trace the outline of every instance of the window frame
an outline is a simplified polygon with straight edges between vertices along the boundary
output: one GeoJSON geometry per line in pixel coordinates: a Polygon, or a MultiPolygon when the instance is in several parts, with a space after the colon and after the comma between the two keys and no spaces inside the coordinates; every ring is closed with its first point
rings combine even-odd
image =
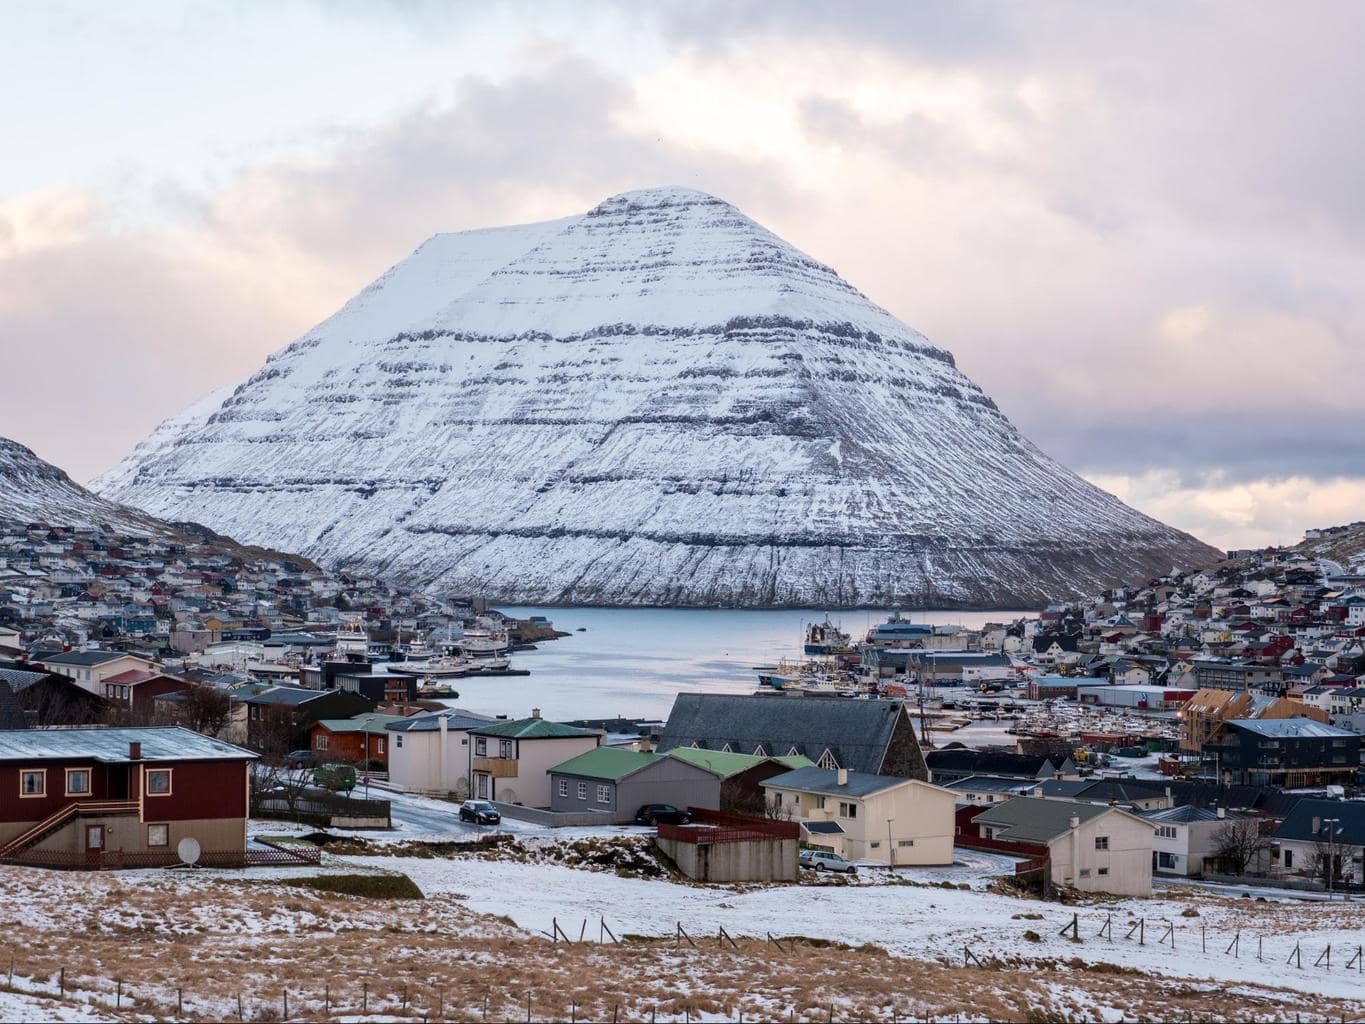
{"type": "Polygon", "coordinates": [[[156,848],[169,847],[170,832],[169,831],[169,823],[146,823],[146,845],[150,848],[156,848]],[[164,841],[160,842],[154,842],[152,838],[152,829],[158,829],[163,830],[164,841]]]}
{"type": "Polygon", "coordinates": [[[501,759],[514,759],[515,754],[514,749],[513,740],[509,739],[501,739],[499,742],[499,748],[498,757],[501,759]]]}
{"type": "Polygon", "coordinates": [[[1103,836],[1096,836],[1094,840],[1094,849],[1097,851],[1109,851],[1109,838],[1108,834],[1103,836]]]}
{"type": "Polygon", "coordinates": [[[596,789],[596,798],[595,802],[599,804],[611,804],[611,786],[607,784],[597,784],[596,789]]]}
{"type": "Polygon", "coordinates": [[[47,797],[47,768],[39,769],[21,769],[19,773],[20,788],[19,797],[23,799],[41,799],[47,797]],[[30,793],[24,793],[24,778],[29,775],[37,775],[40,779],[40,788],[38,792],[30,793]]]}
{"type": "Polygon", "coordinates": [[[474,752],[476,756],[487,756],[487,737],[475,736],[475,750],[474,752]]]}
{"type": "Polygon", "coordinates": [[[149,797],[159,797],[172,795],[173,789],[173,770],[169,768],[148,768],[144,769],[145,773],[144,782],[144,794],[149,797]],[[156,791],[151,788],[151,776],[162,773],[166,775],[166,789],[162,791],[156,791]]]}
{"type": "Polygon", "coordinates": [[[91,795],[93,787],[93,773],[91,768],[87,767],[64,769],[64,797],[87,797],[91,795]],[[73,775],[85,775],[86,788],[82,790],[72,790],[71,785],[71,779],[73,775]]]}
{"type": "Polygon", "coordinates": [[[586,781],[579,781],[576,790],[578,800],[585,801],[588,799],[588,785],[586,781]]]}
{"type": "Polygon", "coordinates": [[[557,796],[561,798],[568,798],[569,789],[568,784],[568,780],[564,778],[557,779],[557,789],[556,787],[557,796]]]}

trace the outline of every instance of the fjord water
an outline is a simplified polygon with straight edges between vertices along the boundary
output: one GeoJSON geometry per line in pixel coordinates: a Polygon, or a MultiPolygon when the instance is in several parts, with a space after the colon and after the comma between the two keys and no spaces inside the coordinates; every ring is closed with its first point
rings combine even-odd
{"type": "MultiPolygon", "coordinates": [[[[538,707],[546,718],[557,720],[612,717],[665,718],[677,692],[748,693],[757,687],[755,667],[801,656],[805,624],[825,619],[824,613],[811,610],[737,610],[500,607],[501,611],[519,618],[542,614],[571,636],[543,643],[535,650],[515,653],[512,666],[531,671],[531,676],[453,679],[460,698],[449,702],[475,712],[523,717],[538,707]]],[[[987,622],[1011,622],[1028,611],[968,611],[901,612],[912,621],[978,627],[987,622]]],[[[830,619],[857,640],[891,613],[884,611],[860,610],[831,613],[830,619]]]]}

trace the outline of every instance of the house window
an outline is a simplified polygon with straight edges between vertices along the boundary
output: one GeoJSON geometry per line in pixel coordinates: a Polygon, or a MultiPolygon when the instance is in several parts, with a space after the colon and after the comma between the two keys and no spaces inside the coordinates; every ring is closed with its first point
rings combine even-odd
{"type": "Polygon", "coordinates": [[[376,754],[382,755],[385,753],[384,748],[384,738],[377,738],[376,743],[376,754]]]}
{"type": "Polygon", "coordinates": [[[857,804],[849,802],[840,802],[839,807],[839,816],[845,818],[851,819],[856,818],[857,810],[857,804]]]}
{"type": "Polygon", "coordinates": [[[792,757],[799,756],[799,751],[793,746],[789,748],[787,756],[792,757]]]}
{"type": "Polygon", "coordinates": [[[797,793],[792,795],[792,804],[795,806],[800,806],[801,798],[799,793],[797,793]]]}
{"type": "Polygon", "coordinates": [[[822,754],[817,763],[819,767],[829,770],[836,770],[839,766],[833,754],[827,748],[822,754]]]}
{"type": "Polygon", "coordinates": [[[914,846],[914,839],[904,839],[898,841],[897,845],[901,848],[908,848],[914,846]]]}
{"type": "Polygon", "coordinates": [[[596,799],[598,803],[605,804],[609,804],[611,800],[611,788],[607,785],[598,785],[596,788],[596,799]]]}
{"type": "Polygon", "coordinates": [[[1293,850],[1284,850],[1284,869],[1290,869],[1293,865],[1293,850]]]}
{"type": "Polygon", "coordinates": [[[169,824],[147,824],[147,847],[164,847],[169,845],[169,824]]]}
{"type": "Polygon", "coordinates": [[[315,738],[315,749],[320,750],[326,750],[328,747],[329,739],[327,735],[320,733],[315,738]]]}
{"type": "Polygon", "coordinates": [[[513,742],[509,739],[500,740],[499,747],[499,758],[509,759],[513,757],[513,742]]]}
{"type": "Polygon", "coordinates": [[[21,797],[42,797],[46,795],[46,770],[23,770],[21,774],[21,797]]]}
{"type": "Polygon", "coordinates": [[[475,754],[481,756],[487,755],[487,742],[485,737],[476,737],[475,742],[475,754]]]}
{"type": "Polygon", "coordinates": [[[401,734],[397,734],[395,740],[396,738],[396,747],[401,749],[403,746],[403,742],[404,738],[401,734]]]}
{"type": "Polygon", "coordinates": [[[881,845],[880,841],[873,841],[869,844],[871,849],[879,849],[881,845]]]}
{"type": "Polygon", "coordinates": [[[1109,868],[1105,867],[1101,867],[1097,869],[1097,875],[1104,876],[1109,874],[1109,868]]]}
{"type": "Polygon", "coordinates": [[[722,748],[722,752],[729,753],[733,752],[731,745],[727,742],[722,748]]]}
{"type": "Polygon", "coordinates": [[[825,809],[826,805],[826,798],[823,796],[816,796],[816,809],[825,809]]]}
{"type": "Polygon", "coordinates": [[[557,782],[557,795],[562,798],[567,798],[568,794],[568,781],[565,779],[559,779],[557,782]]]}
{"type": "Polygon", "coordinates": [[[577,800],[586,800],[588,795],[588,783],[580,781],[577,785],[577,800]]]}
{"type": "Polygon", "coordinates": [[[65,776],[65,796],[82,796],[90,794],[90,769],[66,769],[65,776]]]}
{"type": "Polygon", "coordinates": [[[1109,836],[1095,836],[1094,848],[1097,850],[1109,850],[1109,836]]]}
{"type": "Polygon", "coordinates": [[[148,769],[146,777],[146,791],[148,795],[169,795],[171,791],[171,769],[148,769]]]}
{"type": "Polygon", "coordinates": [[[755,748],[754,752],[754,756],[766,757],[767,754],[763,746],[760,744],[755,748]]]}
{"type": "Polygon", "coordinates": [[[1082,868],[1079,872],[1079,877],[1086,878],[1090,877],[1091,871],[1087,868],[1082,868]]]}

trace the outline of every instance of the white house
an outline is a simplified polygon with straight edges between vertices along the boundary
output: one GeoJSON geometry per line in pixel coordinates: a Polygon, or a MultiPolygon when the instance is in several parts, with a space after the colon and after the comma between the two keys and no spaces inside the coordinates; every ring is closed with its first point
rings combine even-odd
{"type": "Polygon", "coordinates": [[[1228,824],[1222,808],[1215,811],[1188,805],[1143,812],[1141,816],[1156,827],[1153,837],[1153,870],[1158,873],[1188,876],[1204,874],[1206,859],[1212,860],[1216,854],[1216,833],[1228,824]]]}
{"type": "Polygon", "coordinates": [[[774,808],[802,825],[803,837],[810,845],[830,849],[849,860],[875,860],[894,866],[944,865],[952,862],[956,795],[948,789],[915,779],[810,766],[775,776],[760,783],[774,808]]]}
{"type": "Polygon", "coordinates": [[[1137,896],[1151,895],[1153,836],[1155,826],[1136,815],[1116,807],[1073,801],[1023,797],[987,808],[973,820],[985,838],[1046,847],[1052,883],[1085,891],[1137,896]]]}
{"type": "Polygon", "coordinates": [[[47,657],[42,663],[49,671],[72,679],[83,689],[100,696],[104,696],[104,679],[133,670],[156,672],[158,668],[155,662],[122,652],[103,650],[85,651],[73,651],[47,657]]]}
{"type": "Polygon", "coordinates": [[[536,708],[528,719],[485,722],[469,730],[468,778],[471,796],[481,799],[495,800],[537,808],[551,807],[549,770],[576,756],[600,746],[603,733],[546,721],[536,708]]]}
{"type": "Polygon", "coordinates": [[[468,796],[469,748],[469,730],[490,724],[493,720],[487,717],[453,709],[433,714],[416,716],[386,725],[389,741],[389,784],[402,791],[440,795],[455,794],[461,797],[468,796]]]}

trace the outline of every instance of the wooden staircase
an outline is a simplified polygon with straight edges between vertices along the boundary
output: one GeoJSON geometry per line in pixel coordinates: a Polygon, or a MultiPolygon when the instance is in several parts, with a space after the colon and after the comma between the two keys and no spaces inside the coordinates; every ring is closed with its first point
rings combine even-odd
{"type": "Polygon", "coordinates": [[[67,824],[78,816],[109,815],[137,813],[139,806],[138,801],[76,801],[62,807],[0,848],[0,860],[10,860],[29,846],[67,824]]]}

